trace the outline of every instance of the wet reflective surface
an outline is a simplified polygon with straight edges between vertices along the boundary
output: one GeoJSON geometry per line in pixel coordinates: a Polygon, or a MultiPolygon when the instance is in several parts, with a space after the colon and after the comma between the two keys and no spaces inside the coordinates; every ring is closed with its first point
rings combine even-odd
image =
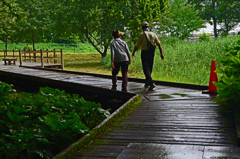
{"type": "Polygon", "coordinates": [[[171,159],[231,159],[240,159],[240,148],[228,147],[219,147],[207,146],[185,145],[180,145],[158,144],[132,143],[127,146],[127,149],[122,152],[117,158],[118,159],[171,159]]]}

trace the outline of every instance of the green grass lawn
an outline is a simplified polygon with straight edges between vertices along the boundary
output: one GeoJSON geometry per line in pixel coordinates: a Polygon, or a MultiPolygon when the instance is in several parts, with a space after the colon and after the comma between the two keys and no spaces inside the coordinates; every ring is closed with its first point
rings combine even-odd
{"type": "MultiPolygon", "coordinates": [[[[89,53],[89,52],[93,53],[97,53],[97,50],[89,43],[70,44],[52,43],[35,43],[35,49],[38,50],[42,49],[45,50],[47,49],[50,50],[56,49],[57,50],[63,49],[63,52],[82,53],[89,53]]],[[[27,46],[33,47],[32,44],[22,43],[8,43],[8,50],[13,50],[13,49],[17,50],[21,49],[22,51],[27,46]]],[[[5,43],[0,43],[0,50],[4,50],[5,48],[5,43]]]]}

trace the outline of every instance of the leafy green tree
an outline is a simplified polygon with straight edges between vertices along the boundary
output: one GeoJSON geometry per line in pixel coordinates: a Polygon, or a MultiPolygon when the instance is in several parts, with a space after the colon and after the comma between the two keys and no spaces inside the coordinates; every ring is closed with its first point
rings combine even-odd
{"type": "Polygon", "coordinates": [[[123,30],[126,26],[130,32],[130,37],[133,42],[135,42],[139,33],[141,32],[140,28],[140,24],[144,21],[152,22],[157,19],[159,14],[164,10],[164,5],[168,0],[144,0],[146,1],[128,0],[119,1],[101,0],[97,1],[91,0],[87,1],[83,0],[71,0],[67,1],[63,0],[56,0],[56,4],[54,10],[56,11],[51,18],[54,22],[54,37],[63,37],[76,36],[81,38],[83,35],[104,58],[107,54],[110,43],[113,38],[111,34],[112,30],[116,29],[123,30]],[[160,4],[163,4],[161,7],[160,4]]]}
{"type": "Polygon", "coordinates": [[[44,42],[46,41],[46,38],[43,36],[51,30],[51,24],[52,26],[51,19],[50,20],[49,17],[52,1],[44,0],[31,0],[27,1],[17,0],[19,7],[23,10],[27,12],[26,17],[24,20],[17,23],[17,27],[15,28],[15,32],[13,37],[16,42],[21,42],[32,43],[33,45],[33,49],[35,49],[35,47],[34,43],[39,41],[44,42]]]}
{"type": "Polygon", "coordinates": [[[240,2],[237,0],[188,0],[188,3],[195,4],[197,9],[200,9],[201,11],[201,17],[206,20],[210,20],[208,21],[213,24],[214,30],[214,36],[217,37],[218,37],[219,34],[223,33],[227,35],[229,31],[237,25],[240,21],[240,2]],[[219,29],[217,29],[217,24],[221,24],[221,28],[219,29]]]}
{"type": "MultiPolygon", "coordinates": [[[[142,30],[141,29],[141,24],[144,20],[150,23],[152,29],[154,25],[153,21],[154,22],[155,22],[159,20],[159,16],[164,12],[166,7],[168,3],[168,0],[147,0],[143,1],[133,0],[127,0],[125,2],[128,9],[129,7],[129,16],[127,25],[128,29],[131,33],[130,32],[131,36],[130,37],[132,42],[136,43],[139,34],[142,30]]],[[[126,16],[125,16],[126,18],[128,17],[126,16]]]]}
{"type": "Polygon", "coordinates": [[[198,10],[195,10],[195,5],[187,4],[186,4],[184,0],[175,0],[170,4],[170,8],[166,13],[162,15],[160,20],[159,23],[160,27],[159,32],[162,33],[169,33],[171,36],[178,37],[181,39],[185,39],[191,36],[191,32],[192,32],[201,28],[206,27],[203,25],[204,21],[200,18],[198,10]]]}
{"type": "Polygon", "coordinates": [[[123,3],[121,2],[102,0],[97,1],[93,0],[87,0],[89,1],[81,0],[68,1],[62,0],[58,0],[57,3],[62,5],[60,5],[54,9],[58,12],[52,17],[54,20],[54,36],[60,36],[64,37],[71,36],[78,36],[80,37],[85,36],[86,38],[100,54],[104,57],[106,56],[111,40],[113,39],[111,34],[113,29],[123,29],[124,26],[123,21],[123,17],[122,13],[123,3]]]}
{"type": "Polygon", "coordinates": [[[9,39],[13,33],[14,31],[14,27],[15,27],[17,22],[21,21],[24,17],[24,13],[18,5],[16,1],[17,0],[4,0],[0,1],[0,36],[4,37],[6,43],[5,48],[7,51],[7,44],[9,39]]]}
{"type": "Polygon", "coordinates": [[[224,34],[228,35],[229,31],[239,24],[240,20],[240,1],[232,0],[218,0],[217,2],[216,15],[216,19],[219,24],[223,24],[221,28],[221,29],[218,30],[218,33],[223,34],[224,34]]]}
{"type": "Polygon", "coordinates": [[[208,20],[209,23],[213,25],[214,36],[216,37],[218,36],[217,29],[217,24],[215,12],[216,10],[216,6],[217,0],[187,0],[187,3],[194,5],[195,5],[196,10],[200,10],[200,17],[205,20],[208,20]]]}

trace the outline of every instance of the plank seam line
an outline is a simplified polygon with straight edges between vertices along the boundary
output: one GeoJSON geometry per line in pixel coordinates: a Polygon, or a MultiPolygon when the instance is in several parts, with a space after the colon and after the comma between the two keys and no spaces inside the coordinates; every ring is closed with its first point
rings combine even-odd
{"type": "Polygon", "coordinates": [[[149,102],[150,100],[147,96],[143,95],[149,102]]]}

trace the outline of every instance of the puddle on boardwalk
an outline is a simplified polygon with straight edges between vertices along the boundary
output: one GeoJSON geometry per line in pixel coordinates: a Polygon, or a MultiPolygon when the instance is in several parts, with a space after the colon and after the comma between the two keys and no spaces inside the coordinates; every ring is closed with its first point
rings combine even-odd
{"type": "Polygon", "coordinates": [[[185,94],[174,93],[172,94],[168,95],[170,94],[157,94],[152,96],[159,96],[160,99],[169,99],[179,97],[187,97],[187,95],[185,94]]]}
{"type": "Polygon", "coordinates": [[[186,97],[188,95],[184,94],[174,93],[171,95],[178,95],[182,97],[186,97]]]}
{"type": "Polygon", "coordinates": [[[172,96],[165,94],[159,94],[154,96],[159,96],[160,99],[167,99],[174,98],[172,96]]]}

